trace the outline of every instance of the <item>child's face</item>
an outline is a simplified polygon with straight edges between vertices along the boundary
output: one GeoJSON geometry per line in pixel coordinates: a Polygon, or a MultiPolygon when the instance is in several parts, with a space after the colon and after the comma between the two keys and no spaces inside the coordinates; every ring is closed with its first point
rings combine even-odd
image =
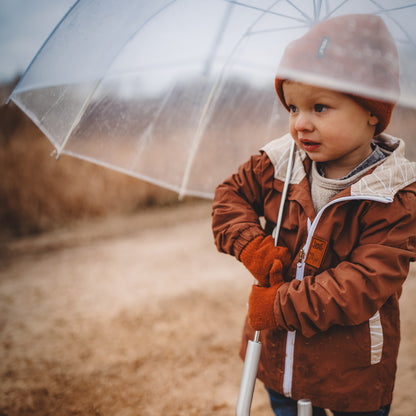
{"type": "Polygon", "coordinates": [[[290,110],[290,116],[289,120],[290,132],[297,145],[306,152],[311,159],[317,162],[321,162],[327,178],[339,178],[345,176],[371,154],[371,142],[378,119],[347,95],[331,90],[290,81],[284,81],[283,88],[285,100],[290,110]]]}

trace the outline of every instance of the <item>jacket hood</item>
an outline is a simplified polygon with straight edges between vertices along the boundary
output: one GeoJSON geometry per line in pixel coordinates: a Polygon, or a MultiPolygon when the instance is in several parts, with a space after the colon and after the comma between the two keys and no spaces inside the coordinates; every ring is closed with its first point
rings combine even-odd
{"type": "MultiPolygon", "coordinates": [[[[377,144],[386,155],[386,158],[369,174],[364,176],[358,181],[351,186],[351,195],[358,196],[379,196],[393,199],[397,192],[411,184],[416,182],[416,162],[412,162],[405,158],[405,144],[403,140],[384,133],[373,139],[373,143],[377,144]]],[[[289,151],[292,138],[289,133],[280,138],[272,141],[265,145],[262,149],[268,156],[272,162],[275,168],[275,178],[284,182],[286,175],[286,171],[289,159],[289,151]]],[[[305,178],[306,174],[303,161],[309,156],[302,150],[297,148],[296,152],[290,184],[298,184],[305,178]]]]}

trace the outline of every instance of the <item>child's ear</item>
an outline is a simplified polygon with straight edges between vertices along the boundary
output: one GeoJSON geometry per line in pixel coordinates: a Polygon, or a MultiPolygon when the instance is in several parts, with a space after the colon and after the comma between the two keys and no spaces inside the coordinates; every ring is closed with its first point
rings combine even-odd
{"type": "Polygon", "coordinates": [[[375,114],[370,113],[369,120],[369,125],[374,126],[376,126],[379,122],[378,118],[374,115],[375,114]]]}

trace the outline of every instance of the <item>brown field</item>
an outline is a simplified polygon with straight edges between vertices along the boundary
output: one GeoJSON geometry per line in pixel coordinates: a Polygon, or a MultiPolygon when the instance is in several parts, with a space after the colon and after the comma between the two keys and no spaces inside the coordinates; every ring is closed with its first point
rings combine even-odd
{"type": "Polygon", "coordinates": [[[87,218],[102,217],[114,213],[130,213],[142,208],[157,205],[175,204],[179,201],[176,194],[129,176],[69,156],[63,155],[58,161],[52,156],[53,146],[22,112],[12,104],[0,108],[0,201],[0,231],[3,236],[12,235],[26,235],[53,229],[69,223],[87,218]]]}
{"type": "MultiPolygon", "coordinates": [[[[102,220],[91,221],[37,236],[11,240],[3,246],[4,257],[0,277],[0,414],[9,416],[26,415],[135,415],[146,416],[163,415],[176,416],[233,415],[243,366],[237,354],[251,278],[232,257],[217,253],[213,245],[210,228],[210,203],[203,202],[148,210],[132,215],[115,216],[102,220]]],[[[402,297],[402,323],[403,333],[392,416],[408,416],[416,414],[416,325],[415,321],[416,271],[413,267],[402,297]]],[[[271,416],[265,393],[258,382],[251,415],[271,416]]]]}
{"type": "MultiPolygon", "coordinates": [[[[176,416],[233,415],[242,369],[237,353],[251,280],[242,266],[231,257],[219,254],[214,247],[210,226],[210,202],[194,200],[179,203],[175,194],[126,176],[68,157],[63,157],[57,162],[48,155],[53,148],[25,117],[9,108],[0,107],[0,234],[0,416],[29,415],[176,416]]],[[[391,416],[412,416],[416,414],[416,303],[416,270],[413,266],[402,297],[402,340],[397,381],[391,416]]],[[[258,382],[251,411],[254,416],[271,416],[265,393],[258,382]]]]}

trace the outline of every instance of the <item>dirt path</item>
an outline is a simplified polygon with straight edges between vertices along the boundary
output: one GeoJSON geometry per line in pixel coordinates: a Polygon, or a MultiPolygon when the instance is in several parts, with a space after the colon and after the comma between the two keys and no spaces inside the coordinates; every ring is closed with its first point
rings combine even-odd
{"type": "MultiPolygon", "coordinates": [[[[101,221],[86,223],[35,238],[10,242],[2,247],[2,263],[0,269],[0,415],[64,415],[173,416],[233,415],[243,365],[237,356],[241,327],[251,282],[241,265],[228,256],[218,254],[213,244],[210,227],[210,203],[198,203],[167,209],[157,209],[128,217],[116,217],[101,221]]],[[[413,318],[415,312],[416,280],[413,273],[406,284],[402,305],[403,338],[399,364],[399,373],[392,416],[407,416],[416,414],[416,388],[414,383],[416,372],[416,324],[413,318]]],[[[257,416],[271,415],[263,388],[257,386],[251,413],[257,416]]]]}

